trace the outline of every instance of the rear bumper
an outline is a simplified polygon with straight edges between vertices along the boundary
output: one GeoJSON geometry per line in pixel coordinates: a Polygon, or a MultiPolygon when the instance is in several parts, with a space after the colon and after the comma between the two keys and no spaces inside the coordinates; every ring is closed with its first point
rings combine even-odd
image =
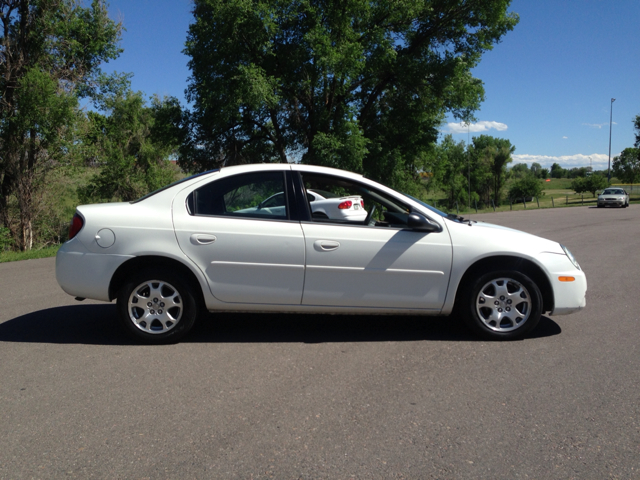
{"type": "Polygon", "coordinates": [[[119,266],[133,257],[124,255],[96,254],[86,251],[79,242],[70,241],[62,246],[56,256],[56,279],[63,290],[73,296],[110,302],[109,293],[109,285],[113,275],[119,266]]]}

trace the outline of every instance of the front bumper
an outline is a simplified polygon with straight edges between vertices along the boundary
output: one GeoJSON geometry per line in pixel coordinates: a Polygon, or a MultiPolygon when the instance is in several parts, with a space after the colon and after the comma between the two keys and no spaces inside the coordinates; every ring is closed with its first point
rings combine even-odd
{"type": "Polygon", "coordinates": [[[597,201],[598,206],[617,206],[619,207],[625,205],[625,200],[623,199],[606,199],[602,200],[598,199],[598,203],[597,201]]]}
{"type": "Polygon", "coordinates": [[[566,315],[582,310],[586,305],[586,301],[587,283],[586,276],[582,270],[577,269],[565,254],[543,253],[540,258],[547,269],[553,292],[554,302],[554,308],[550,315],[566,315]],[[573,278],[573,281],[566,281],[568,278],[573,278]]]}

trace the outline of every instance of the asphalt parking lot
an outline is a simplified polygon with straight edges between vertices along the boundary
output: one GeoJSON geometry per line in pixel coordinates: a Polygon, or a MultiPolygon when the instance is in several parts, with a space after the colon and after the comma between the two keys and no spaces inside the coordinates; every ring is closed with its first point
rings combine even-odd
{"type": "Polygon", "coordinates": [[[568,208],[476,215],[471,218],[506,225],[567,244],[583,267],[589,282],[586,310],[570,316],[543,317],[540,326],[524,341],[497,343],[476,340],[453,319],[409,317],[248,315],[242,314],[212,316],[180,344],[156,347],[134,345],[115,320],[115,305],[89,301],[78,303],[59,289],[54,276],[54,258],[0,265],[0,478],[354,478],[619,479],[640,478],[640,204],[626,209],[568,208]]]}

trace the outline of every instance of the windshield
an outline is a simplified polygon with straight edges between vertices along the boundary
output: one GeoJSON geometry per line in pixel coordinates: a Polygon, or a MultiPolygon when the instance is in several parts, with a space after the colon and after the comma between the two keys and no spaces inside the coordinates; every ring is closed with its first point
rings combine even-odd
{"type": "Polygon", "coordinates": [[[448,214],[408,194],[401,192],[402,194],[423,206],[433,212],[443,217],[454,221],[461,222],[463,221],[463,218],[457,215],[453,214],[448,214]]]}
{"type": "Polygon", "coordinates": [[[622,190],[614,189],[607,189],[605,190],[604,190],[603,194],[609,194],[607,195],[618,194],[623,194],[622,190]]]}
{"type": "Polygon", "coordinates": [[[189,176],[182,179],[174,182],[161,188],[149,193],[138,199],[130,202],[130,203],[134,204],[142,201],[154,195],[172,187],[203,175],[211,173],[220,170],[216,169],[200,173],[189,176]]]}

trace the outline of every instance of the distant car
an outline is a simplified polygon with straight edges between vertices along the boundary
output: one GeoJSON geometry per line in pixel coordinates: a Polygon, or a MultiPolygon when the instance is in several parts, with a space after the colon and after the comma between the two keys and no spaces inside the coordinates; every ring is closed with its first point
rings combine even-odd
{"type": "MultiPolygon", "coordinates": [[[[307,198],[310,204],[313,217],[317,219],[320,218],[339,220],[364,221],[367,215],[362,197],[358,195],[340,196],[330,192],[307,189],[307,198]]],[[[272,195],[254,207],[240,209],[235,211],[235,213],[260,215],[269,216],[273,215],[280,216],[285,214],[286,202],[286,198],[284,192],[279,192],[272,195]]]]}
{"type": "Polygon", "coordinates": [[[629,195],[624,189],[620,188],[607,188],[598,196],[597,207],[616,206],[624,208],[629,206],[629,195]]]}
{"type": "Polygon", "coordinates": [[[365,221],[367,214],[362,196],[358,195],[339,196],[327,191],[306,189],[307,197],[311,207],[313,218],[343,219],[357,221],[365,221]]]}
{"type": "Polygon", "coordinates": [[[117,298],[117,312],[127,331],[146,343],[174,342],[186,335],[203,312],[219,313],[228,311],[342,314],[451,315],[461,319],[480,336],[496,339],[520,338],[536,327],[542,314],[565,315],[584,308],[587,279],[568,249],[556,242],[500,226],[471,221],[438,210],[421,201],[353,173],[323,167],[295,164],[259,164],[228,167],[190,177],[131,202],[79,206],[72,220],[68,241],[57,251],[56,277],[63,290],[79,300],[87,298],[109,302],[117,298]],[[364,220],[340,213],[366,211],[364,220]]]}

